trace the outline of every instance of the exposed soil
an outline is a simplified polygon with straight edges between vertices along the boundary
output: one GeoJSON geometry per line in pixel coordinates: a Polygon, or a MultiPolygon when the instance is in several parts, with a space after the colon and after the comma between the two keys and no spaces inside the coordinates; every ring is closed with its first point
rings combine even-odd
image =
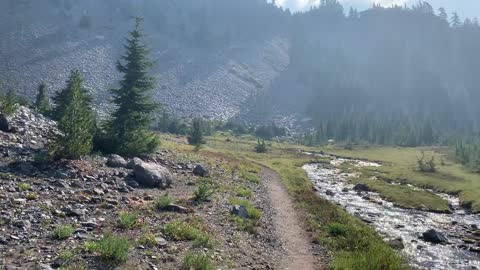
{"type": "Polygon", "coordinates": [[[274,214],[273,221],[276,230],[286,254],[276,265],[277,269],[293,269],[298,270],[305,269],[325,269],[324,265],[321,261],[322,256],[315,256],[310,237],[304,227],[304,225],[301,221],[301,214],[297,211],[291,198],[285,189],[278,174],[272,170],[264,167],[261,173],[262,181],[266,187],[271,201],[274,214]]]}

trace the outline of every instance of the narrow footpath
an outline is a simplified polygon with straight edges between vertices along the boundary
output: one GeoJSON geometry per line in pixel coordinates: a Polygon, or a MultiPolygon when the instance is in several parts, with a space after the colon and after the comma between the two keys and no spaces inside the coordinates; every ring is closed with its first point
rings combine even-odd
{"type": "Polygon", "coordinates": [[[261,177],[263,182],[267,188],[268,192],[274,212],[273,222],[274,222],[278,236],[286,253],[282,260],[277,263],[275,269],[304,270],[325,269],[320,265],[318,265],[312,249],[311,242],[302,222],[299,215],[295,209],[293,201],[283,186],[280,176],[272,170],[267,168],[262,168],[261,177]]]}

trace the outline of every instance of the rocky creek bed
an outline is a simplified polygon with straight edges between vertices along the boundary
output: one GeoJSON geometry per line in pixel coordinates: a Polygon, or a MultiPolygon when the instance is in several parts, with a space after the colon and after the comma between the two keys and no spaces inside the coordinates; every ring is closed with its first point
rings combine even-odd
{"type": "Polygon", "coordinates": [[[448,201],[452,211],[452,214],[434,213],[425,211],[401,208],[383,199],[379,194],[356,187],[347,180],[352,174],[343,173],[337,166],[346,162],[358,167],[365,166],[381,166],[381,164],[358,160],[332,157],[330,164],[321,163],[304,165],[303,167],[314,184],[320,196],[342,207],[348,212],[368,223],[395,248],[399,249],[413,268],[418,269],[480,269],[480,230],[476,227],[480,225],[480,216],[468,213],[460,207],[459,198],[447,194],[435,193],[448,201]]]}

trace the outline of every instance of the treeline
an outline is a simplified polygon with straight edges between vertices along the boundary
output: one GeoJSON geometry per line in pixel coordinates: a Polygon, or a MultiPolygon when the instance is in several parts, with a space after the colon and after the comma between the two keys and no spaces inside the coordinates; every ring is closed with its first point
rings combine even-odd
{"type": "Polygon", "coordinates": [[[278,126],[274,123],[263,125],[256,125],[241,123],[237,121],[231,120],[224,122],[225,121],[214,120],[195,118],[177,117],[166,112],[162,112],[159,116],[156,117],[155,130],[162,132],[180,135],[189,135],[196,120],[203,135],[209,136],[213,134],[217,131],[231,132],[235,135],[252,135],[266,140],[270,140],[275,137],[283,137],[287,135],[286,129],[278,126]]]}
{"type": "Polygon", "coordinates": [[[455,146],[455,157],[456,161],[464,165],[468,168],[475,172],[480,173],[480,143],[477,138],[476,140],[465,140],[457,142],[455,146]]]}
{"type": "Polygon", "coordinates": [[[373,114],[361,114],[351,113],[341,116],[337,116],[321,121],[314,130],[307,132],[301,136],[300,142],[310,146],[324,144],[331,140],[346,143],[363,143],[387,145],[410,146],[432,145],[441,142],[446,142],[447,137],[440,137],[438,130],[429,120],[415,118],[410,116],[393,114],[389,115],[373,114]]]}
{"type": "Polygon", "coordinates": [[[277,108],[292,108],[296,111],[304,112],[312,119],[311,123],[317,130],[306,135],[306,142],[323,141],[327,138],[342,141],[346,140],[414,146],[440,142],[447,136],[472,136],[478,134],[480,127],[480,108],[476,102],[480,97],[480,78],[477,73],[480,68],[480,27],[476,19],[462,19],[457,13],[450,13],[442,8],[437,10],[423,0],[412,6],[401,5],[386,8],[376,5],[365,11],[359,12],[354,9],[346,12],[341,4],[334,0],[326,0],[306,13],[293,15],[290,34],[292,45],[290,49],[291,63],[288,70],[274,83],[272,99],[277,108]],[[431,127],[434,136],[429,135],[431,127]]]}

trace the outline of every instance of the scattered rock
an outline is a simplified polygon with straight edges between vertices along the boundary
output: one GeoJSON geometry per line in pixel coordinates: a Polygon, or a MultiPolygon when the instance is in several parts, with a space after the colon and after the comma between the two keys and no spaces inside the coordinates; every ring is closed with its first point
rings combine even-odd
{"type": "Polygon", "coordinates": [[[130,160],[126,166],[129,169],[134,169],[136,165],[139,165],[144,162],[144,161],[137,157],[135,157],[131,160],[130,160]]]}
{"type": "Polygon", "coordinates": [[[238,205],[234,205],[231,210],[231,214],[238,216],[244,219],[247,219],[248,217],[248,213],[246,207],[238,205]]]}
{"type": "Polygon", "coordinates": [[[405,246],[403,242],[403,239],[401,238],[395,238],[397,239],[390,240],[388,243],[392,248],[397,250],[401,250],[405,248],[405,246]]]}
{"type": "Polygon", "coordinates": [[[327,190],[326,193],[326,195],[330,196],[334,196],[335,194],[333,191],[329,190],[327,190]]]}
{"type": "Polygon", "coordinates": [[[356,184],[353,188],[355,191],[359,191],[368,192],[370,191],[370,188],[365,184],[364,184],[358,183],[360,184],[356,184]]]}
{"type": "Polygon", "coordinates": [[[184,213],[189,213],[193,212],[193,210],[179,205],[174,204],[170,204],[162,209],[165,211],[171,212],[184,213]]]}
{"type": "Polygon", "coordinates": [[[168,169],[160,165],[155,164],[151,163],[142,162],[142,163],[136,165],[134,169],[135,180],[137,181],[140,186],[149,187],[162,187],[160,188],[169,187],[173,182],[173,176],[168,169]]]}
{"type": "Polygon", "coordinates": [[[443,243],[447,242],[447,240],[445,236],[441,233],[435,230],[431,229],[421,234],[423,235],[423,239],[424,241],[438,244],[439,243],[443,243]]]}
{"type": "Polygon", "coordinates": [[[119,155],[113,154],[108,157],[108,159],[106,165],[113,168],[123,168],[127,166],[127,161],[119,155]]]}
{"type": "Polygon", "coordinates": [[[193,174],[197,176],[206,177],[209,175],[209,171],[202,166],[200,165],[196,165],[194,169],[193,170],[193,174]]]}
{"type": "Polygon", "coordinates": [[[7,132],[13,132],[14,130],[14,129],[11,124],[11,122],[8,118],[8,117],[3,114],[0,114],[0,131],[7,132]]]}

